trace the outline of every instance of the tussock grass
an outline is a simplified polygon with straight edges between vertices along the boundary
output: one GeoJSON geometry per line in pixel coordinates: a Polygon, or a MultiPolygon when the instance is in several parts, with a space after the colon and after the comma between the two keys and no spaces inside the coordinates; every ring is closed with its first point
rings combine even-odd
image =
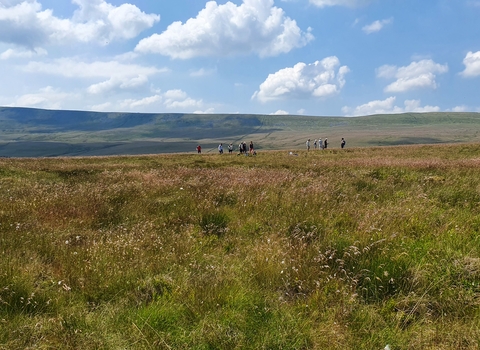
{"type": "Polygon", "coordinates": [[[480,288],[480,145],[416,146],[298,152],[298,156],[291,156],[285,151],[264,152],[253,158],[225,155],[176,155],[84,158],[0,159],[0,349],[66,348],[75,349],[383,349],[388,343],[391,349],[474,349],[480,347],[480,288]]]}

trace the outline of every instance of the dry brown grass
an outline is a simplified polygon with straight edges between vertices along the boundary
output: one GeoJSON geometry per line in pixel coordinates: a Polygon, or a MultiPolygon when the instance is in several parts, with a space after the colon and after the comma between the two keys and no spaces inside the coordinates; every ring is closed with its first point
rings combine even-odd
{"type": "Polygon", "coordinates": [[[426,146],[317,151],[290,156],[287,152],[264,152],[255,157],[203,155],[37,159],[0,159],[0,322],[0,349],[47,348],[233,348],[335,349],[410,348],[470,349],[478,345],[479,295],[480,180],[478,176],[480,148],[476,145],[426,146]]]}

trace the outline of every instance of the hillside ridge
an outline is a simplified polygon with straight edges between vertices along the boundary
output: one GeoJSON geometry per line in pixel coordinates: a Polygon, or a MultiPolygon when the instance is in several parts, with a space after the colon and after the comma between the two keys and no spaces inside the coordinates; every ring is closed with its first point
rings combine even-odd
{"type": "Polygon", "coordinates": [[[480,113],[456,112],[414,113],[375,115],[358,117],[240,114],[151,113],[101,112],[70,110],[52,110],[18,107],[0,107],[0,156],[19,157],[94,155],[114,155],[156,153],[189,152],[194,151],[196,144],[202,144],[207,152],[213,152],[218,143],[236,143],[243,140],[252,140],[262,149],[294,149],[303,147],[306,139],[329,138],[331,145],[335,147],[341,137],[346,137],[349,147],[387,146],[391,145],[472,142],[480,142],[480,113]]]}

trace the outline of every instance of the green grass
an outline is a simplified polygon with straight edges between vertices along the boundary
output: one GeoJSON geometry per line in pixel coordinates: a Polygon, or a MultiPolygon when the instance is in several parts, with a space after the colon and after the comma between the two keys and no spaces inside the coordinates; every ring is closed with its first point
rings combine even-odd
{"type": "Polygon", "coordinates": [[[207,154],[76,158],[0,159],[0,349],[383,349],[388,343],[391,349],[477,349],[480,343],[480,146],[476,144],[337,149],[289,155],[286,151],[261,152],[254,157],[207,154]]]}

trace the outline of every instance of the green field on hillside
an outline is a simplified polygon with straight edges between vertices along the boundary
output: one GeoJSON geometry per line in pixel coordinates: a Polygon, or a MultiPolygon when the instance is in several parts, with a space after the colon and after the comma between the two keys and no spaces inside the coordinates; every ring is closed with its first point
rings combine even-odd
{"type": "Polygon", "coordinates": [[[368,116],[351,118],[343,117],[258,115],[246,114],[189,114],[103,113],[83,111],[66,111],[0,107],[0,156],[19,157],[82,156],[127,155],[194,152],[197,144],[201,144],[207,153],[216,152],[216,146],[220,143],[238,145],[239,141],[252,142],[259,148],[265,150],[291,150],[303,148],[307,139],[328,138],[332,148],[339,148],[341,137],[346,138],[348,147],[364,147],[421,144],[462,143],[480,142],[480,113],[414,113],[368,116]]]}
{"type": "Polygon", "coordinates": [[[142,156],[39,158],[0,158],[0,349],[386,349],[479,349],[480,337],[480,143],[349,148],[318,151],[259,151],[257,156],[177,154],[142,156]]]}

